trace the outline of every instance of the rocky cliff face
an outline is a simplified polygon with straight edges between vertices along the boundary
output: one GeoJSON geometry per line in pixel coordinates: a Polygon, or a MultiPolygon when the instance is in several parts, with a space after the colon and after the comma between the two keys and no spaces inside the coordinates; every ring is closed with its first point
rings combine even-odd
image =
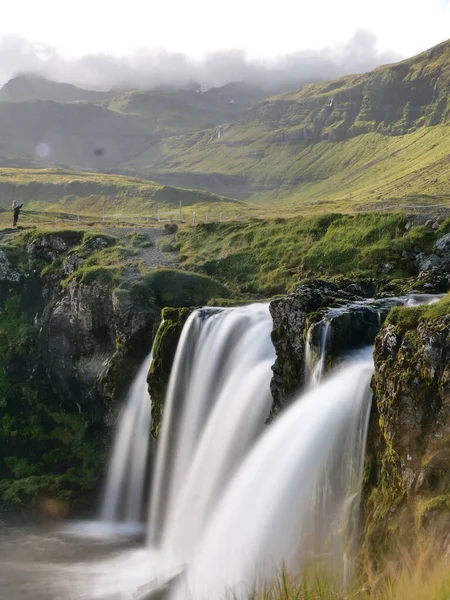
{"type": "Polygon", "coordinates": [[[450,480],[448,476],[448,467],[450,456],[450,305],[448,296],[435,306],[393,310],[377,338],[375,346],[374,409],[371,435],[369,439],[369,462],[372,470],[367,507],[367,544],[380,548],[389,543],[389,537],[401,530],[404,537],[416,536],[430,529],[438,544],[450,534],[450,520],[447,515],[450,504],[450,480]]]}
{"type": "Polygon", "coordinates": [[[109,437],[107,425],[114,423],[118,405],[140,363],[152,345],[152,330],[159,321],[159,309],[140,297],[116,288],[101,267],[85,272],[89,277],[74,276],[85,260],[114,243],[107,236],[67,230],[59,233],[31,234],[25,239],[4,244],[0,256],[0,504],[28,504],[44,494],[66,498],[79,495],[88,496],[90,491],[98,487],[105,460],[105,439],[109,437]]]}
{"type": "Polygon", "coordinates": [[[162,312],[162,320],[155,337],[153,348],[153,357],[148,374],[148,382],[150,395],[152,399],[152,435],[156,438],[158,437],[161,425],[165,398],[171,371],[179,339],[183,328],[192,310],[191,308],[173,308],[165,307],[162,312]]]}
{"type": "MultiPolygon", "coordinates": [[[[305,352],[307,331],[311,327],[313,334],[311,342],[317,348],[320,343],[320,333],[315,327],[323,318],[326,310],[331,306],[337,306],[373,296],[374,290],[374,283],[369,281],[355,282],[347,280],[332,282],[314,280],[299,286],[293,293],[270,302],[270,310],[274,323],[272,339],[276,352],[276,360],[272,370],[271,392],[274,399],[270,416],[275,417],[285,404],[289,402],[292,394],[303,387],[305,375],[305,352]]],[[[349,320],[342,316],[334,334],[333,345],[345,350],[364,345],[365,331],[360,327],[363,337],[358,336],[351,324],[363,323],[365,316],[361,315],[349,320]],[[353,329],[353,339],[348,337],[349,328],[353,329]]],[[[373,329],[373,339],[377,330],[373,329]]]]}
{"type": "Polygon", "coordinates": [[[449,71],[450,43],[445,42],[417,56],[399,63],[380,67],[364,75],[348,76],[332,81],[307,85],[298,90],[267,100],[251,112],[247,120],[263,122],[270,129],[279,131],[274,134],[273,143],[328,140],[337,141],[374,131],[385,135],[405,134],[419,127],[447,122],[449,115],[447,96],[450,83],[449,71]]]}

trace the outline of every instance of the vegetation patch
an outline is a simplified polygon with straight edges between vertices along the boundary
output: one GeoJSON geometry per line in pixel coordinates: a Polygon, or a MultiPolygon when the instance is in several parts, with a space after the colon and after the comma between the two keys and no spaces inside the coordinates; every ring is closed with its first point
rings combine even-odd
{"type": "Polygon", "coordinates": [[[292,290],[300,281],[313,277],[330,278],[342,276],[352,277],[402,279],[417,273],[417,265],[406,256],[415,249],[427,253],[448,225],[444,224],[437,232],[418,225],[406,231],[407,216],[401,214],[360,214],[353,216],[332,213],[327,215],[286,219],[259,220],[254,219],[243,222],[201,224],[194,228],[186,228],[177,234],[182,264],[188,268],[202,272],[213,277],[239,292],[268,296],[292,290]]]}

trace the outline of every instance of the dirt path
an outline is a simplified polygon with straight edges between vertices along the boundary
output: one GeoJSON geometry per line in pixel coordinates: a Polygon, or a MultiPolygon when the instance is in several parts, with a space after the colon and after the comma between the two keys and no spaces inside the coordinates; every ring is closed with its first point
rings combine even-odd
{"type": "Polygon", "coordinates": [[[137,251],[137,255],[133,257],[133,261],[141,262],[145,268],[172,267],[174,268],[178,266],[177,252],[164,252],[156,245],[161,238],[169,245],[175,245],[175,235],[165,235],[162,228],[129,227],[125,228],[118,227],[116,228],[101,229],[101,230],[122,240],[125,245],[130,245],[130,236],[134,234],[139,237],[140,241],[144,242],[143,246],[133,246],[137,251]],[[144,244],[148,242],[148,247],[144,244]]]}

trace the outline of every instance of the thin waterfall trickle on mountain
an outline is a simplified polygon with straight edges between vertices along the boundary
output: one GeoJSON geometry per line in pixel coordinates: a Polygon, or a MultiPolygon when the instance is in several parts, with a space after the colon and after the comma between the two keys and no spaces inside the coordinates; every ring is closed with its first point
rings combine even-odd
{"type": "Polygon", "coordinates": [[[142,517],[142,507],[145,483],[147,479],[147,459],[150,440],[151,418],[151,402],[147,386],[147,374],[152,358],[151,352],[143,362],[129,390],[123,412],[118,422],[118,429],[115,437],[100,513],[101,521],[112,523],[121,521],[133,523],[139,521],[142,517]]]}

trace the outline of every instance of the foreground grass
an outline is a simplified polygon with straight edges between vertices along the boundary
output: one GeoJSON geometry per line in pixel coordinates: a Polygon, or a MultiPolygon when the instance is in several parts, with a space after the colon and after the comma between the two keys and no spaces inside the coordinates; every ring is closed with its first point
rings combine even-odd
{"type": "Polygon", "coordinates": [[[388,562],[382,573],[375,573],[369,567],[364,573],[360,580],[345,587],[340,584],[331,576],[318,572],[307,573],[300,579],[295,579],[282,572],[274,583],[265,587],[262,591],[249,593],[249,600],[448,600],[450,596],[450,564],[442,557],[436,557],[435,552],[430,550],[414,560],[404,553],[402,558],[388,562]]]}

